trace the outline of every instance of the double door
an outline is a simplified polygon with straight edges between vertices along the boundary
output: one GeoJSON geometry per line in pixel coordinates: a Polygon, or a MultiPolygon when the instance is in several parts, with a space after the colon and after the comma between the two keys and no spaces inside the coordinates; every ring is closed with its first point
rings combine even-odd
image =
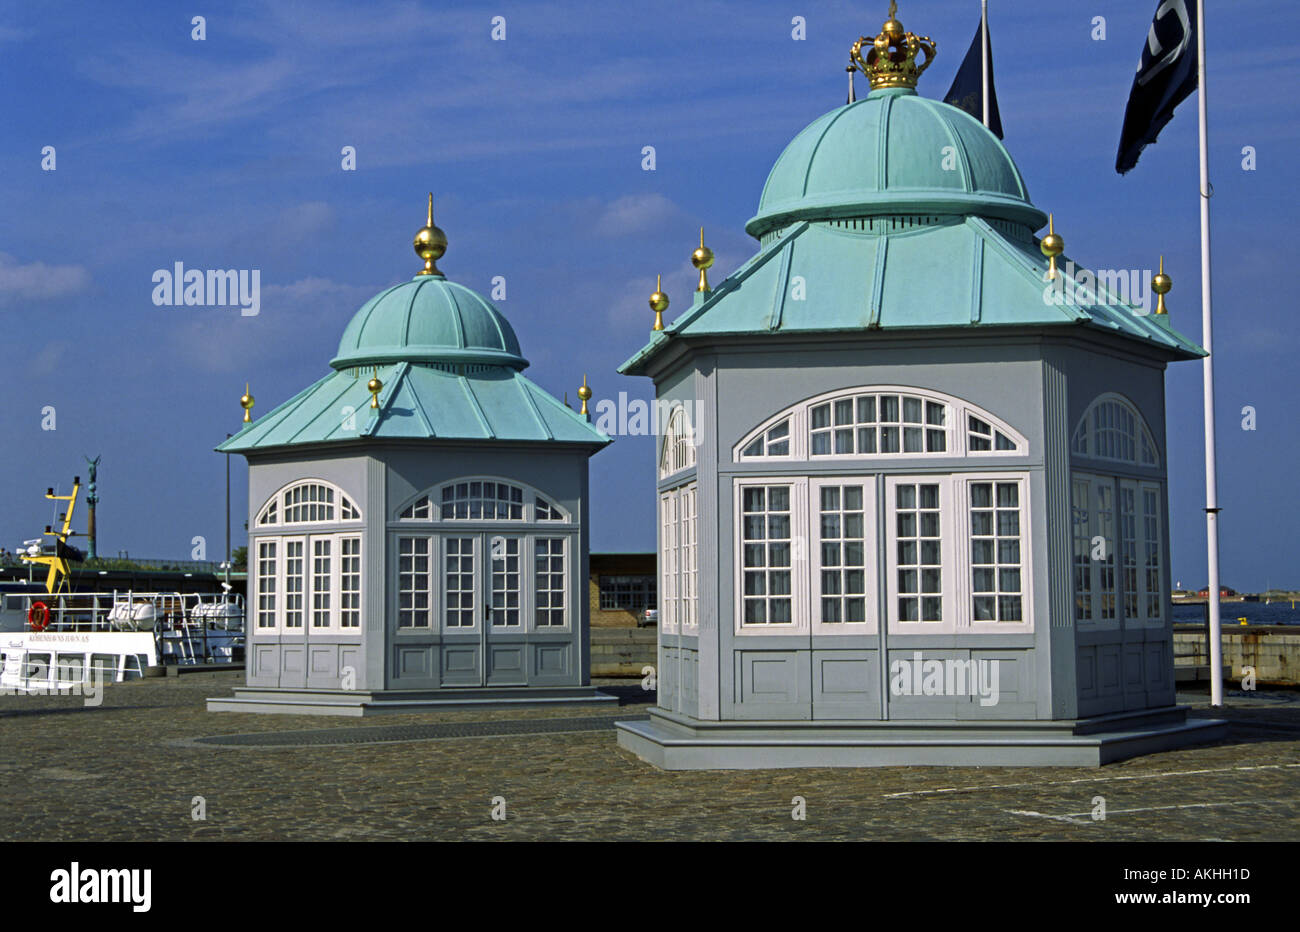
{"type": "Polygon", "coordinates": [[[523,536],[488,533],[448,533],[439,536],[441,560],[437,581],[442,597],[439,609],[443,654],[443,686],[511,686],[527,684],[527,627],[525,615],[524,552],[526,541],[523,536]]]}

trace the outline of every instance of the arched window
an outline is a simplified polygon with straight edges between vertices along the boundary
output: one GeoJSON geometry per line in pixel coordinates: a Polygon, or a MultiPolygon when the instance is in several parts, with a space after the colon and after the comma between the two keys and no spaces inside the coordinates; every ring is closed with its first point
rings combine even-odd
{"type": "Polygon", "coordinates": [[[679,405],[674,407],[668,418],[661,457],[659,475],[665,477],[695,466],[696,460],[695,429],[686,413],[685,408],[679,405]]]}
{"type": "Polygon", "coordinates": [[[956,397],[921,389],[892,386],[869,386],[829,393],[801,402],[773,416],[743,438],[732,451],[736,461],[767,460],[832,460],[836,458],[866,458],[901,456],[1023,456],[1029,451],[1025,438],[1004,422],[989,413],[956,397]]]}
{"type": "Polygon", "coordinates": [[[1074,433],[1072,441],[1072,452],[1080,456],[1157,468],[1160,464],[1157,449],[1146,421],[1134,406],[1122,396],[1114,393],[1107,393],[1097,397],[1085,412],[1074,433]]]}
{"type": "Polygon", "coordinates": [[[350,499],[336,486],[319,480],[310,479],[296,482],[280,490],[267,501],[259,513],[256,523],[257,527],[361,521],[361,513],[350,499]]]}
{"type": "Polygon", "coordinates": [[[441,521],[466,521],[569,522],[569,516],[560,506],[539,493],[520,484],[491,478],[466,478],[447,483],[407,503],[398,513],[398,520],[418,522],[441,521]]]}

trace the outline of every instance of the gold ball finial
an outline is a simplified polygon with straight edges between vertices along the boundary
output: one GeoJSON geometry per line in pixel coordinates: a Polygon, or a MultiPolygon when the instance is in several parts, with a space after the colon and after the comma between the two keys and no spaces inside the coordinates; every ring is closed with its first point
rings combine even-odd
{"type": "Polygon", "coordinates": [[[896,0],[891,0],[887,21],[882,25],[882,33],[897,41],[903,39],[905,32],[903,25],[897,20],[897,4],[896,0]]]}
{"type": "Polygon", "coordinates": [[[1172,278],[1165,274],[1163,256],[1161,256],[1159,273],[1152,279],[1152,289],[1158,296],[1157,306],[1155,311],[1155,315],[1167,315],[1168,312],[1164,296],[1172,290],[1172,278]]]}
{"type": "Polygon", "coordinates": [[[373,409],[379,409],[378,397],[383,388],[383,384],[378,377],[376,368],[372,377],[367,384],[367,390],[371,393],[372,397],[370,407],[373,409]]]}
{"type": "Polygon", "coordinates": [[[706,292],[710,290],[707,277],[707,271],[713,266],[715,259],[713,251],[704,244],[704,234],[703,227],[700,227],[700,245],[692,254],[691,260],[693,265],[700,273],[699,282],[696,291],[701,292],[706,292]]]}
{"type": "Polygon", "coordinates": [[[1049,258],[1048,280],[1054,280],[1057,275],[1056,259],[1063,253],[1065,246],[1063,238],[1054,231],[1054,216],[1049,213],[1049,232],[1047,236],[1043,237],[1040,243],[1040,249],[1044,256],[1049,258]]]}
{"type": "Polygon", "coordinates": [[[251,413],[251,409],[254,407],[255,401],[254,397],[250,394],[249,385],[250,384],[246,383],[246,389],[239,402],[244,411],[243,422],[248,423],[252,422],[251,413]]]}
{"type": "Polygon", "coordinates": [[[669,306],[670,302],[668,297],[662,290],[662,278],[660,274],[657,278],[656,289],[649,298],[649,306],[656,313],[653,330],[660,331],[664,330],[662,314],[669,306]]]}
{"type": "Polygon", "coordinates": [[[587,404],[593,393],[587,382],[587,376],[584,374],[582,385],[578,388],[577,393],[581,401],[581,408],[579,413],[584,416],[588,416],[588,406],[587,404]]]}
{"type": "Polygon", "coordinates": [[[413,242],[413,247],[418,256],[424,261],[424,267],[417,275],[442,275],[435,262],[444,255],[447,247],[447,238],[444,232],[433,223],[433,196],[431,191],[428,196],[428,205],[427,224],[416,233],[413,242]]]}

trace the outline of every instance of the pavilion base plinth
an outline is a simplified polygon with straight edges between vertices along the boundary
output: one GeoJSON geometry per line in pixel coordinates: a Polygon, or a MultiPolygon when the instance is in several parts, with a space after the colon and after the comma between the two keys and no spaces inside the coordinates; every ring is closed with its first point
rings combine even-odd
{"type": "Polygon", "coordinates": [[[1136,756],[1222,740],[1227,736],[1227,722],[1216,720],[1189,720],[1185,706],[1064,721],[946,722],[923,721],[801,721],[708,722],[660,709],[651,709],[649,721],[616,723],[619,745],[658,768],[668,770],[709,770],[902,766],[976,766],[1095,767],[1136,756]]]}
{"type": "Polygon", "coordinates": [[[407,713],[445,709],[535,707],[561,705],[606,707],[619,704],[618,697],[603,692],[594,686],[576,687],[493,687],[425,690],[379,690],[361,691],[250,687],[235,687],[233,696],[207,699],[207,711],[275,713],[305,715],[329,715],[358,717],[386,713],[407,713]]]}

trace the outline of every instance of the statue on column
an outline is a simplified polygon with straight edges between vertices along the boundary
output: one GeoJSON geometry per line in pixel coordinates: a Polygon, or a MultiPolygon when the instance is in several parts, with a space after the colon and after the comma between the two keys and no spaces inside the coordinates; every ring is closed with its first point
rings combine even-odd
{"type": "Polygon", "coordinates": [[[102,454],[92,460],[88,457],[83,457],[88,465],[88,484],[86,500],[88,508],[87,542],[87,559],[93,559],[97,558],[96,541],[96,506],[98,499],[96,491],[97,468],[102,457],[102,454]]]}

